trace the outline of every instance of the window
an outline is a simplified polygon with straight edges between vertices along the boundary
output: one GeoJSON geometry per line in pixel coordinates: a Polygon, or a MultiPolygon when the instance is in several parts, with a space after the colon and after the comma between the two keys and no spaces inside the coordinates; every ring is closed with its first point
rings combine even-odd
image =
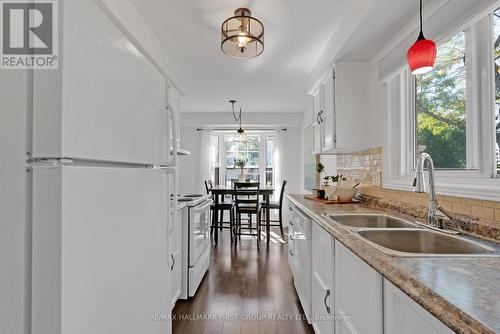
{"type": "Polygon", "coordinates": [[[416,103],[415,107],[416,113],[416,146],[415,151],[418,155],[422,152],[428,152],[433,158],[434,164],[437,169],[465,169],[475,166],[474,161],[468,161],[467,148],[467,142],[468,138],[467,133],[467,95],[468,77],[466,63],[466,32],[460,32],[438,46],[438,50],[435,69],[428,73],[416,77],[416,103]]]}
{"type": "Polygon", "coordinates": [[[494,58],[495,92],[495,130],[496,146],[495,144],[496,173],[500,174],[500,119],[500,9],[497,9],[493,14],[493,20],[494,30],[493,36],[494,58]]]}
{"type": "Polygon", "coordinates": [[[219,184],[219,169],[220,165],[219,160],[219,136],[216,136],[212,135],[211,138],[211,179],[215,184],[219,184]]]}
{"type": "Polygon", "coordinates": [[[273,161],[274,153],[274,136],[266,136],[266,150],[265,181],[266,185],[272,185],[273,183],[274,176],[273,171],[274,159],[273,161]]]}
{"type": "Polygon", "coordinates": [[[484,199],[497,200],[500,196],[500,9],[461,27],[455,32],[438,42],[438,52],[435,70],[421,76],[414,77],[406,67],[385,80],[388,103],[387,126],[384,148],[384,187],[411,190],[416,164],[416,157],[422,152],[427,152],[432,156],[436,169],[437,190],[443,194],[484,199]]]}
{"type": "Polygon", "coordinates": [[[242,159],[246,160],[245,173],[250,180],[257,181],[260,179],[259,174],[259,163],[260,151],[259,147],[260,137],[259,135],[247,135],[245,141],[241,142],[239,141],[239,136],[231,135],[225,135],[224,139],[226,150],[226,172],[227,178],[226,182],[230,184],[231,180],[239,179],[240,169],[234,166],[235,159],[242,159]]]}
{"type": "Polygon", "coordinates": [[[212,153],[213,179],[216,184],[223,184],[231,186],[234,180],[238,180],[241,172],[240,168],[235,166],[235,159],[244,159],[246,163],[244,170],[245,176],[247,180],[260,181],[262,185],[273,185],[275,176],[274,169],[274,160],[275,138],[274,133],[270,132],[264,133],[249,130],[244,141],[240,141],[240,136],[223,131],[214,134],[211,141],[212,149],[212,153]]]}

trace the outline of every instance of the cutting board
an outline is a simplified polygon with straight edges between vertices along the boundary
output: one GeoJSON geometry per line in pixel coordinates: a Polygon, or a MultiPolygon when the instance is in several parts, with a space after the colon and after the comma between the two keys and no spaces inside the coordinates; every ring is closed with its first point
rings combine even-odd
{"type": "Polygon", "coordinates": [[[352,199],[348,201],[340,201],[334,200],[322,199],[309,195],[305,195],[304,197],[311,200],[324,204],[354,204],[361,203],[361,201],[356,199],[352,199]]]}

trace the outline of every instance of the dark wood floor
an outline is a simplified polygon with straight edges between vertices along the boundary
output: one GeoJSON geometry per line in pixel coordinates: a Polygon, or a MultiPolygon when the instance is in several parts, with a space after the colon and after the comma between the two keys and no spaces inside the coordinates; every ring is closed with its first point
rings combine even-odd
{"type": "Polygon", "coordinates": [[[303,311],[294,288],[292,274],[288,264],[287,255],[288,250],[286,245],[279,235],[279,230],[273,230],[271,243],[268,248],[262,239],[259,250],[255,238],[240,241],[235,249],[230,243],[228,230],[224,230],[217,247],[212,247],[212,252],[210,268],[193,299],[186,301],[179,300],[174,310],[173,329],[173,334],[188,333],[208,333],[212,334],[221,333],[280,333],[284,334],[301,333],[313,333],[312,329],[303,318],[303,311]]]}

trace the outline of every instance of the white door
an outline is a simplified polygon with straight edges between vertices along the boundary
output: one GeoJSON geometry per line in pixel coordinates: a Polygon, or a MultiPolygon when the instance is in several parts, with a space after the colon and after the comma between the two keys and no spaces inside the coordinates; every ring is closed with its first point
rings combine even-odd
{"type": "Polygon", "coordinates": [[[171,333],[171,324],[168,317],[155,322],[152,318],[168,315],[170,311],[169,289],[170,279],[167,230],[168,226],[168,211],[167,180],[165,172],[149,169],[86,167],[38,167],[33,169],[33,240],[32,289],[32,334],[50,334],[70,333],[77,334],[100,333],[134,334],[139,333],[158,334],[171,333]]]}
{"type": "Polygon", "coordinates": [[[321,94],[321,90],[319,87],[313,94],[313,113],[314,113],[312,129],[313,135],[313,153],[315,154],[321,152],[321,141],[322,143],[321,136],[322,136],[321,129],[322,128],[320,115],[322,110],[321,94]]]}
{"type": "Polygon", "coordinates": [[[199,205],[191,208],[190,207],[189,224],[190,231],[189,260],[189,266],[191,267],[195,265],[209,246],[210,242],[210,211],[211,201],[207,201],[199,205]]]}
{"type": "Polygon", "coordinates": [[[335,239],[335,263],[334,267],[335,303],[335,315],[343,318],[335,322],[335,334],[383,334],[382,311],[382,276],[366,263],[335,239]]]}
{"type": "Polygon", "coordinates": [[[333,334],[334,332],[334,248],[334,238],[318,224],[313,223],[312,248],[312,312],[313,316],[312,323],[315,334],[333,334]]]}
{"type": "MultiPolygon", "coordinates": [[[[180,297],[182,285],[181,280],[181,274],[182,260],[181,256],[182,244],[182,212],[180,209],[176,214],[176,218],[171,229],[169,233],[170,264],[171,278],[171,284],[170,288],[171,298],[171,309],[173,309],[178,298],[180,297]]],[[[182,209],[187,211],[187,208],[182,209]]]]}
{"type": "Polygon", "coordinates": [[[321,142],[322,152],[327,151],[334,148],[335,145],[334,140],[335,131],[334,122],[334,108],[335,98],[334,93],[335,85],[334,78],[333,74],[330,74],[321,85],[322,92],[323,108],[322,112],[320,116],[322,123],[322,131],[321,142]]]}
{"type": "Polygon", "coordinates": [[[430,334],[452,334],[454,332],[440,321],[419,305],[386,279],[384,279],[384,334],[397,334],[401,333],[410,334],[419,334],[423,333],[430,334]]]}
{"type": "Polygon", "coordinates": [[[308,318],[308,322],[310,322],[311,310],[311,250],[312,222],[309,217],[296,210],[297,219],[294,225],[295,238],[294,240],[295,252],[294,256],[295,260],[296,269],[294,273],[294,284],[303,309],[308,318]]]}
{"type": "Polygon", "coordinates": [[[129,39],[97,5],[94,1],[70,1],[64,2],[60,1],[60,11],[64,16],[59,29],[63,36],[60,44],[62,60],[59,70],[34,72],[33,157],[63,157],[98,160],[160,164],[169,158],[167,143],[168,139],[168,118],[165,91],[166,79],[129,39]]]}

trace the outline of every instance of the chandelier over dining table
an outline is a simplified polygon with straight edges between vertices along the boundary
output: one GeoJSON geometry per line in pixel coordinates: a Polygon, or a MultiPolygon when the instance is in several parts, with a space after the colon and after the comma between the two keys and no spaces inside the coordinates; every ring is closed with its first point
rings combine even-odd
{"type": "Polygon", "coordinates": [[[222,23],[221,30],[221,48],[224,53],[230,57],[238,59],[247,59],[254,58],[262,54],[264,47],[264,26],[259,20],[251,16],[251,11],[247,8],[239,8],[234,11],[234,16],[227,19],[222,23]]]}

